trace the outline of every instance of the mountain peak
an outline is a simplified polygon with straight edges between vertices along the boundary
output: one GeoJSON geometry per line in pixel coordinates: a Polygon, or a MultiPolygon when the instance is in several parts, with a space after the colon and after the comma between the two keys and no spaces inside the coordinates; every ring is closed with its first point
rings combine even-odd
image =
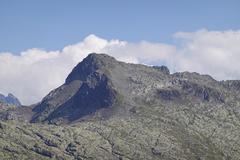
{"type": "Polygon", "coordinates": [[[33,117],[32,122],[47,121],[53,123],[59,123],[60,118],[65,117],[60,121],[66,122],[73,121],[79,119],[84,116],[90,115],[100,109],[105,109],[112,106],[117,100],[117,92],[112,84],[110,76],[110,71],[118,62],[112,57],[105,54],[101,54],[91,53],[78,64],[72,71],[67,78],[64,84],[51,92],[43,99],[41,103],[34,108],[34,111],[38,113],[33,117]]]}
{"type": "Polygon", "coordinates": [[[85,58],[74,68],[67,78],[64,84],[51,92],[43,99],[41,103],[34,108],[35,114],[31,122],[67,123],[75,121],[88,116],[96,114],[102,118],[114,116],[130,116],[137,110],[138,110],[136,106],[146,106],[156,104],[156,105],[168,103],[170,102],[179,104],[184,103],[198,103],[221,104],[225,102],[225,97],[220,90],[211,86],[219,84],[200,74],[196,76],[194,73],[188,73],[188,77],[177,74],[170,74],[169,69],[165,66],[147,66],[139,64],[131,64],[117,61],[112,57],[105,54],[100,54],[92,53],[85,58]]]}
{"type": "Polygon", "coordinates": [[[3,96],[5,95],[0,94],[0,102],[11,105],[20,106],[21,106],[21,104],[19,100],[18,101],[18,97],[17,99],[13,94],[9,93],[8,96],[3,96]]]}
{"type": "Polygon", "coordinates": [[[108,61],[116,61],[116,59],[115,58],[104,53],[90,53],[85,59],[95,60],[108,61]]]}
{"type": "Polygon", "coordinates": [[[72,71],[69,75],[66,80],[66,83],[70,83],[71,81],[78,80],[83,80],[90,74],[98,70],[100,70],[107,67],[109,68],[110,67],[115,63],[117,62],[115,58],[112,57],[105,54],[90,53],[87,57],[83,59],[83,61],[79,63],[76,67],[74,67],[72,71]]]}

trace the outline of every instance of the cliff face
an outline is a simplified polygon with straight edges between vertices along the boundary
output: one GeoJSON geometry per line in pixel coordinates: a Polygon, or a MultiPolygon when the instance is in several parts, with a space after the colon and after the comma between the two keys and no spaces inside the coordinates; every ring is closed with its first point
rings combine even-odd
{"type": "MultiPolygon", "coordinates": [[[[166,66],[156,66],[152,67],[136,64],[131,64],[120,62],[105,54],[90,54],[72,70],[63,85],[49,93],[39,104],[33,107],[30,118],[32,123],[25,122],[21,124],[15,121],[8,121],[0,123],[0,133],[4,136],[0,136],[0,153],[9,156],[18,156],[60,159],[176,159],[186,160],[193,159],[199,160],[204,159],[229,159],[238,160],[240,156],[240,98],[239,81],[217,81],[207,75],[186,72],[170,74],[166,66]],[[47,125],[43,123],[56,124],[60,126],[47,125]],[[21,142],[15,140],[21,137],[21,142]]],[[[15,110],[15,115],[21,116],[20,112],[15,110]]]]}

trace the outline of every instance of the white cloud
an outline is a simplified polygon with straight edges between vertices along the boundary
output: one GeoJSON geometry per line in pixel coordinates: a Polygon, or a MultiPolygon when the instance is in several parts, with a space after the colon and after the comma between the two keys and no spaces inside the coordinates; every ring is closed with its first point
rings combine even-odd
{"type": "Polygon", "coordinates": [[[226,79],[240,79],[240,62],[239,64],[240,56],[240,31],[232,31],[232,30],[220,32],[221,31],[209,31],[204,29],[196,32],[191,33],[187,33],[181,32],[175,34],[175,37],[182,40],[182,44],[176,53],[177,57],[174,62],[178,70],[182,70],[195,71],[200,73],[209,74],[215,78],[219,80],[226,79]]]}
{"type": "Polygon", "coordinates": [[[105,40],[94,35],[90,35],[83,40],[82,42],[64,47],[61,51],[46,51],[39,49],[30,49],[21,53],[17,56],[10,53],[0,53],[0,92],[7,94],[10,92],[17,96],[21,100],[23,104],[29,104],[38,102],[51,90],[61,85],[74,66],[78,63],[91,52],[106,53],[113,56],[119,60],[136,63],[167,65],[171,71],[185,71],[183,70],[193,71],[210,74],[215,78],[220,79],[240,79],[240,63],[237,61],[240,60],[240,31],[226,31],[222,32],[216,31],[200,30],[196,32],[180,32],[175,34],[174,36],[179,43],[177,46],[163,43],[153,43],[144,41],[137,43],[130,43],[125,41],[115,40],[105,40]]]}

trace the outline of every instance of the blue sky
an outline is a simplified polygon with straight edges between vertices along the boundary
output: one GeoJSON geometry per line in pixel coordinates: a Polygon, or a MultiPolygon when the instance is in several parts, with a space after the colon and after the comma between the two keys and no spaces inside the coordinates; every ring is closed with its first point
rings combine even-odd
{"type": "Polygon", "coordinates": [[[240,0],[147,0],[123,0],[119,1],[115,0],[41,0],[0,0],[0,53],[8,51],[16,54],[30,48],[42,48],[48,50],[53,50],[62,49],[64,46],[78,42],[90,34],[94,34],[100,37],[108,39],[116,39],[125,40],[131,42],[136,42],[144,40],[152,42],[156,42],[175,43],[171,36],[175,33],[181,31],[192,32],[204,28],[211,30],[235,30],[240,28],[240,0]]]}

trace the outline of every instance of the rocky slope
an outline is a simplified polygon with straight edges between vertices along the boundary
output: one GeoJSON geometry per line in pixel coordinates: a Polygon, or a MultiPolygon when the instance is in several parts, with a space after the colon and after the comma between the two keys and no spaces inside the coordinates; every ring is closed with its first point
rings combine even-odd
{"type": "Polygon", "coordinates": [[[0,126],[0,157],[6,157],[6,159],[102,159],[169,159],[187,160],[191,159],[201,160],[205,159],[214,160],[229,159],[238,160],[240,156],[240,81],[217,81],[207,75],[186,72],[170,74],[166,66],[152,67],[136,64],[129,64],[117,61],[113,57],[103,54],[91,54],[80,63],[71,72],[63,85],[48,94],[39,104],[29,107],[25,107],[21,110],[15,109],[0,114],[12,114],[15,120],[1,121],[0,126]]]}

